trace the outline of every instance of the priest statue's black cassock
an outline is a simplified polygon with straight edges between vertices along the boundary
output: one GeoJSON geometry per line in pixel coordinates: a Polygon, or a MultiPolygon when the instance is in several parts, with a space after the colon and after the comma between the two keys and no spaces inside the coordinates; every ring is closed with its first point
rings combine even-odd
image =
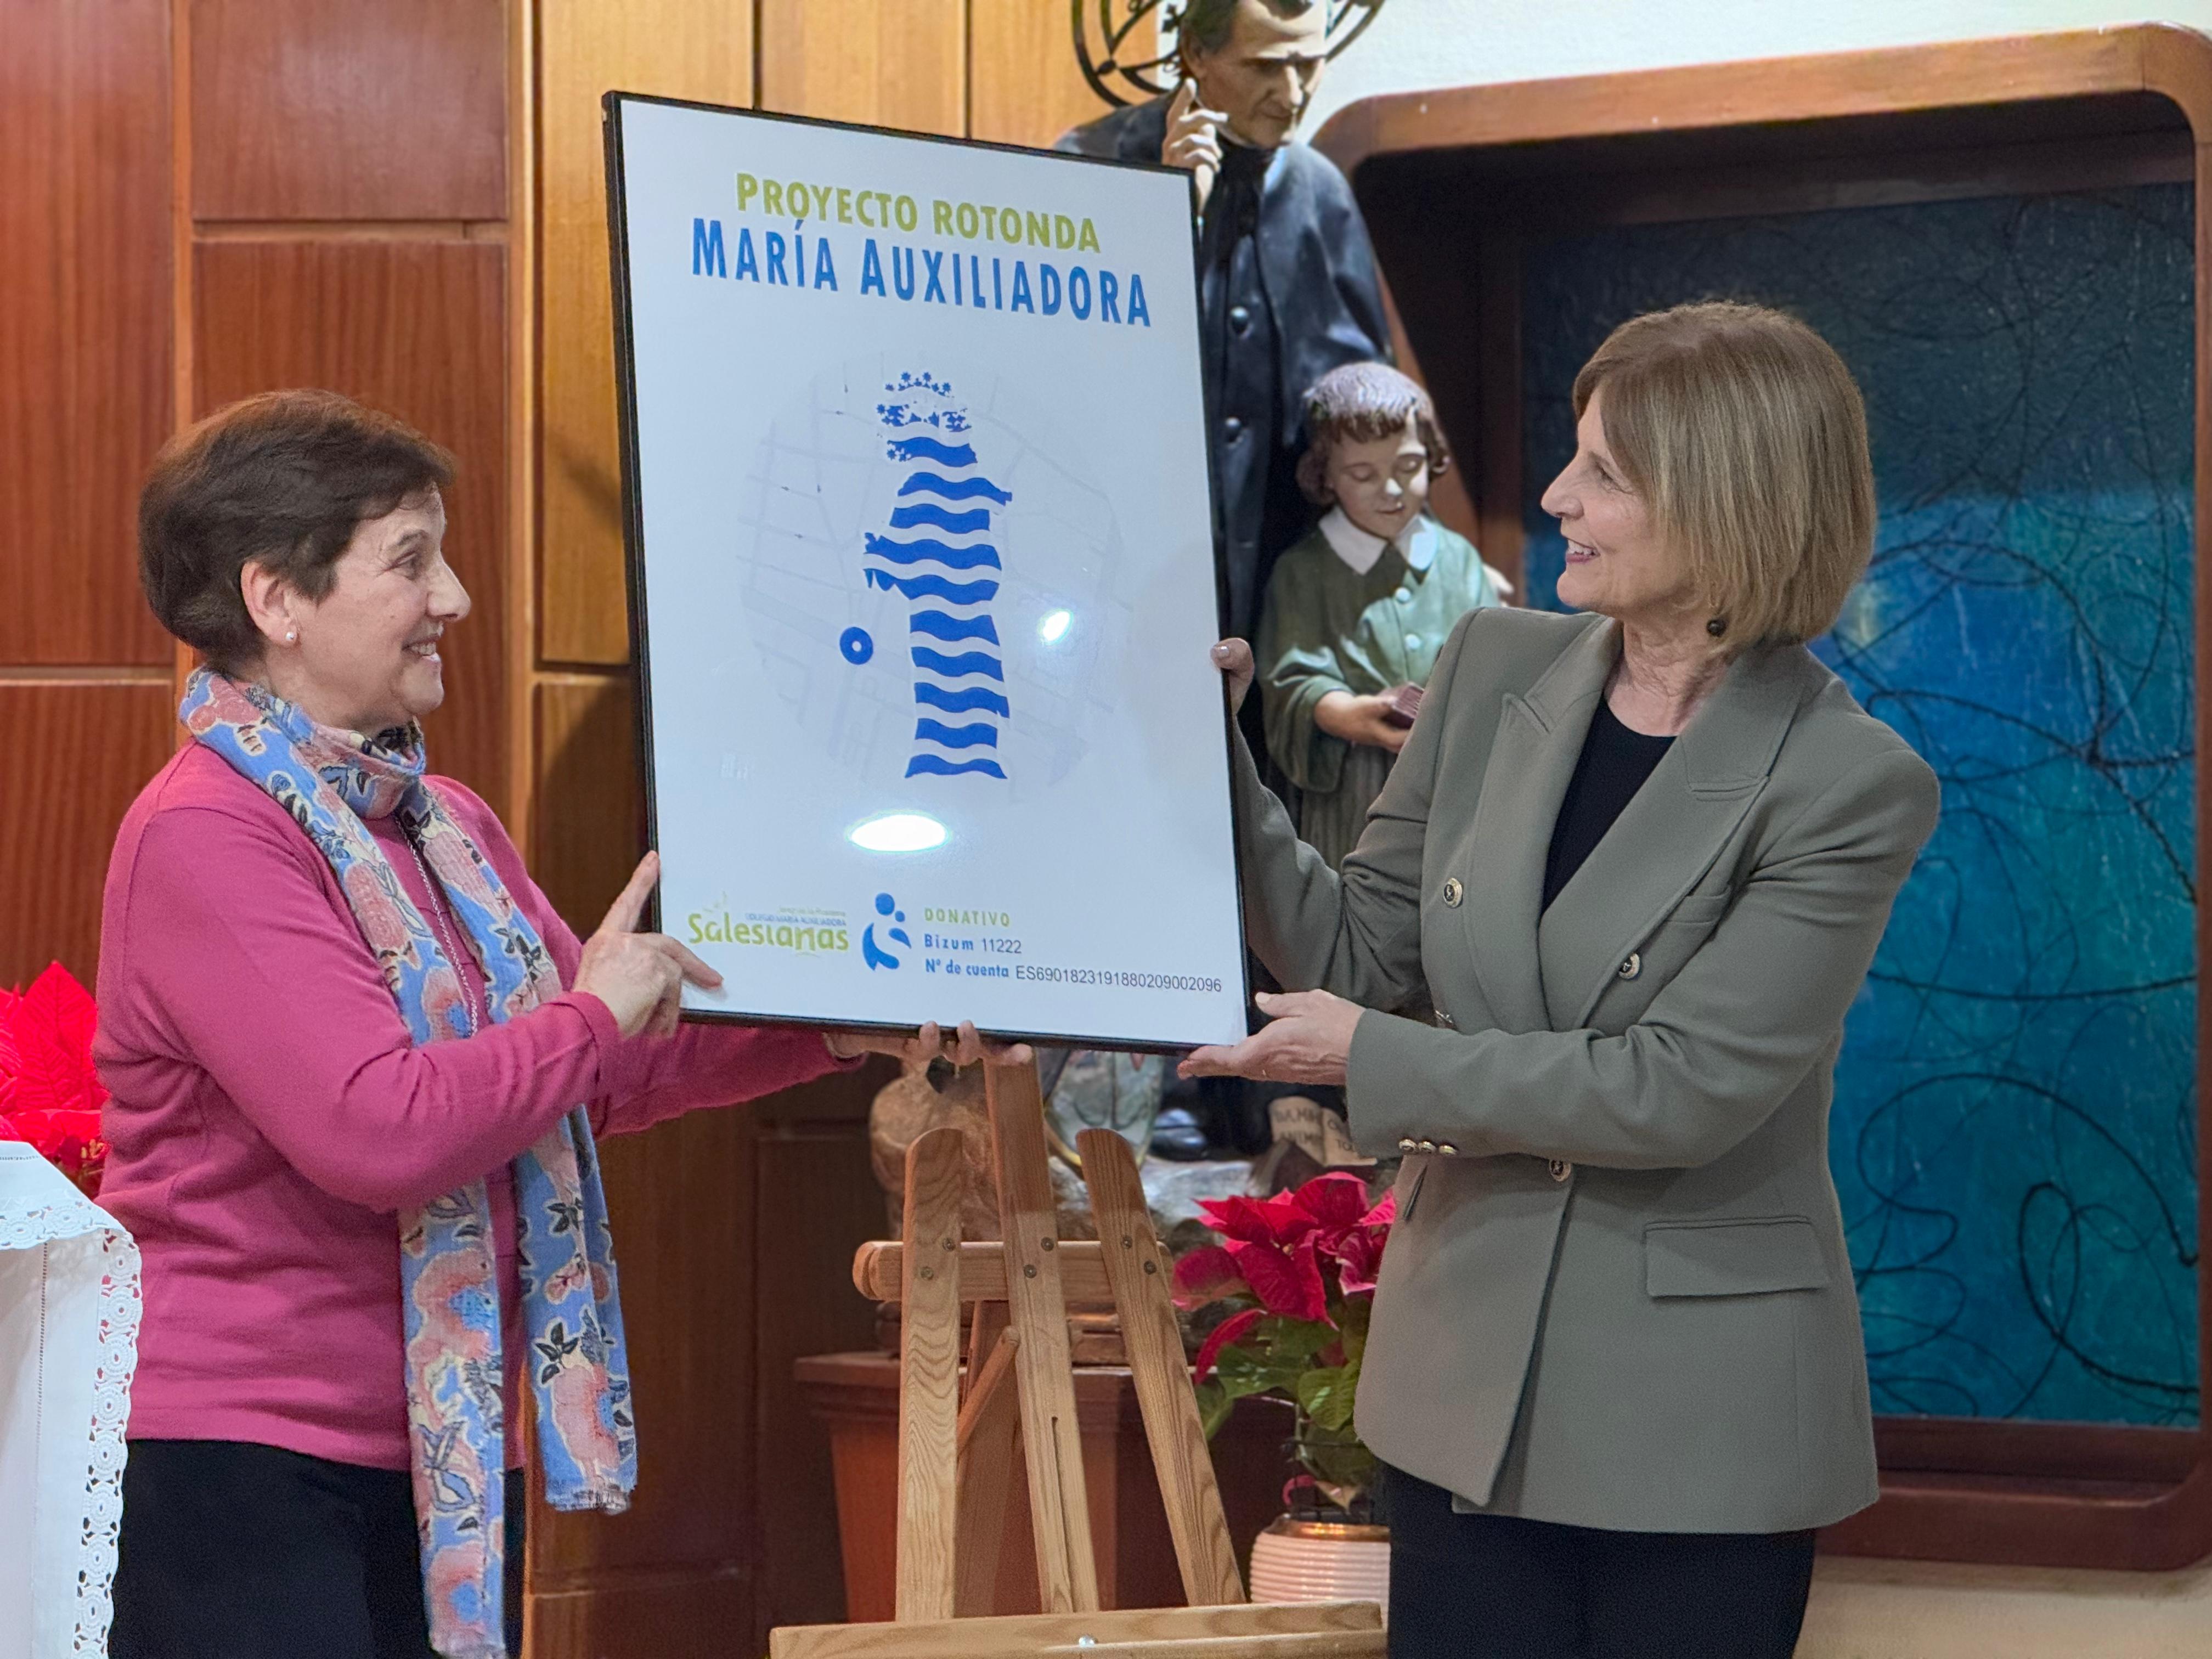
{"type": "MultiPolygon", "coordinates": [[[[1371,246],[1348,183],[1330,160],[1299,142],[1265,149],[1238,143],[1224,131],[1221,166],[1202,210],[1200,230],[1200,344],[1210,419],[1218,518],[1227,563],[1227,633],[1249,639],[1255,627],[1274,558],[1312,526],[1316,511],[1302,497],[1292,475],[1300,449],[1303,394],[1326,373],[1347,362],[1390,359],[1388,335],[1371,246]]],[[[1075,153],[1158,163],[1168,128],[1170,100],[1166,95],[1118,111],[1062,136],[1056,147],[1075,153]]]]}

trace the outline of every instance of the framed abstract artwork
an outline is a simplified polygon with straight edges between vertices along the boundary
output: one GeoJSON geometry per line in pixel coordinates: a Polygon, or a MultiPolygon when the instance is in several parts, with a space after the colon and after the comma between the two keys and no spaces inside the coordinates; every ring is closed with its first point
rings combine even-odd
{"type": "Polygon", "coordinates": [[[1573,451],[1572,378],[1615,324],[1665,305],[1722,296],[1778,306],[1807,319],[1838,348],[1866,393],[1881,513],[1874,563],[1816,653],[1937,769],[1943,820],[1900,898],[1838,1060],[1831,1151],[1863,1311],[1885,1487],[1879,1504],[1828,1534],[1826,1548],[1936,1558],[2155,1568],[2212,1554],[2212,1469],[2201,1413],[2206,1363],[2205,1171],[2199,651],[2212,611],[2197,501],[2208,474],[2203,233],[2196,200],[2212,125],[2212,40],[2153,27],[1437,93],[1352,106],[1321,137],[1354,179],[1404,330],[1462,461],[1484,556],[1522,577],[1526,603],[1553,605],[1562,545],[1537,499],[1573,451]]]}

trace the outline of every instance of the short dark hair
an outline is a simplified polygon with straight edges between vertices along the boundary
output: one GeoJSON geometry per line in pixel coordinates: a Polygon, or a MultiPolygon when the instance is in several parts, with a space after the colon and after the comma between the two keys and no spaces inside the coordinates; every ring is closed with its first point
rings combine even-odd
{"type": "MultiPolygon", "coordinates": [[[[1194,51],[1202,54],[1218,51],[1226,44],[1233,30],[1235,15],[1243,0],[1187,0],[1176,21],[1179,55],[1194,51]]],[[[1312,9],[1316,0],[1261,0],[1263,3],[1280,18],[1299,17],[1312,9]]]]}
{"type": "Polygon", "coordinates": [[[1418,382],[1387,364],[1369,362],[1344,365],[1322,376],[1304,395],[1304,415],[1308,446],[1297,464],[1296,478],[1305,496],[1323,508],[1335,504],[1326,477],[1332,452],[1339,441],[1369,442],[1401,434],[1410,419],[1429,455],[1428,470],[1431,477],[1448,470],[1449,462],[1429,395],[1418,382]]]}
{"type": "Polygon", "coordinates": [[[453,455],[402,422],[326,390],[287,390],[260,394],[228,405],[171,440],[156,457],[139,504],[141,585],[156,617],[173,636],[199,651],[218,671],[233,672],[258,659],[263,645],[240,592],[240,573],[246,563],[259,562],[311,601],[329,592],[335,568],[361,522],[383,516],[422,491],[450,484],[457,470],[453,455]]]}

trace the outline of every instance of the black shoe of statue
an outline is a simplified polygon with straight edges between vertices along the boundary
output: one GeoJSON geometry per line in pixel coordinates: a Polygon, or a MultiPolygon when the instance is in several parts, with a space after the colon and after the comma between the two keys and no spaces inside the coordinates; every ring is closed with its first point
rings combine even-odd
{"type": "Polygon", "coordinates": [[[1205,1158],[1209,1149],[1208,1139],[1188,1109],[1172,1105],[1163,1110],[1156,1120],[1149,1145],[1152,1155],[1172,1161],[1194,1161],[1205,1158]]]}

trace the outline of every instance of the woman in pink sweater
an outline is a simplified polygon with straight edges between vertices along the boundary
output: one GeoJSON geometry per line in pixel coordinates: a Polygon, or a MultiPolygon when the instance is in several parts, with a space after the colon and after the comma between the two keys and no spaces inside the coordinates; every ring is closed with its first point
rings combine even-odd
{"type": "Polygon", "coordinates": [[[209,664],[191,678],[181,714],[193,738],[143,790],[121,825],[105,890],[97,1061],[111,1095],[104,1200],[143,1251],[145,1307],[133,1400],[112,1646],[118,1659],[489,1658],[516,1642],[524,1401],[530,1400],[548,1498],[564,1507],[621,1509],[635,1480],[635,1439],[615,1267],[592,1141],[700,1108],[765,1095],[859,1060],[865,1050],[981,1058],[974,1028],[895,1042],[785,1030],[676,1027],[681,985],[717,977],[673,939],[635,931],[658,867],[649,854],[597,933],[581,945],[539,893],[494,813],[463,786],[425,772],[419,720],[443,701],[440,637],[470,606],[441,550],[449,456],[401,424],[326,392],[278,392],[233,405],[164,451],[141,503],[142,578],[155,614],[209,664]]]}

